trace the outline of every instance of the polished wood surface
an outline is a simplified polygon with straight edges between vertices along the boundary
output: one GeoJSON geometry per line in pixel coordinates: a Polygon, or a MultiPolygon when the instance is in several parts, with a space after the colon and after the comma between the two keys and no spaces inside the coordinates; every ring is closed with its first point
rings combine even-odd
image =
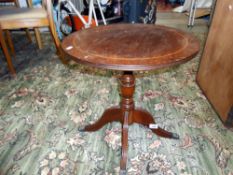
{"type": "Polygon", "coordinates": [[[156,69],[182,63],[192,58],[199,51],[199,43],[192,35],[170,28],[161,26],[138,24],[118,24],[83,30],[72,34],[63,40],[62,47],[66,55],[78,62],[96,67],[123,71],[122,75],[119,79],[121,99],[119,106],[115,106],[110,108],[105,111],[98,121],[93,124],[80,128],[80,131],[96,131],[100,129],[108,123],[116,121],[122,123],[122,152],[120,164],[120,174],[126,174],[128,145],[128,130],[130,124],[137,123],[143,125],[159,136],[176,139],[180,138],[177,134],[167,131],[159,127],[155,122],[153,117],[150,113],[143,109],[135,107],[133,97],[135,89],[135,77],[132,71],[143,70],[147,70],[156,69]]]}
{"type": "Polygon", "coordinates": [[[195,55],[199,49],[198,41],[191,35],[168,27],[152,25],[134,24],[118,24],[116,25],[103,26],[80,31],[72,34],[65,39],[62,44],[63,49],[69,57],[80,63],[92,65],[96,67],[100,67],[117,70],[149,70],[176,64],[187,61],[195,55]]]}
{"type": "Polygon", "coordinates": [[[198,73],[197,80],[201,88],[217,112],[224,123],[230,126],[233,126],[233,69],[233,9],[232,11],[233,4],[233,0],[225,0],[223,1],[217,1],[213,18],[204,50],[201,61],[198,73]]]}

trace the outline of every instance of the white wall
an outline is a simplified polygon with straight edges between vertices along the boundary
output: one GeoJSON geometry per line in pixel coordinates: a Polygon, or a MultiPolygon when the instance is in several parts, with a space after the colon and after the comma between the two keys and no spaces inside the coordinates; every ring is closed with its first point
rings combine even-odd
{"type": "MultiPolygon", "coordinates": [[[[196,7],[199,8],[210,8],[212,4],[213,0],[197,0],[196,3],[197,1],[196,7]]],[[[185,2],[183,6],[183,10],[185,11],[189,11],[191,4],[192,0],[185,0],[185,2]]]]}
{"type": "Polygon", "coordinates": [[[21,7],[26,7],[27,5],[26,0],[19,0],[19,3],[21,7]]]}

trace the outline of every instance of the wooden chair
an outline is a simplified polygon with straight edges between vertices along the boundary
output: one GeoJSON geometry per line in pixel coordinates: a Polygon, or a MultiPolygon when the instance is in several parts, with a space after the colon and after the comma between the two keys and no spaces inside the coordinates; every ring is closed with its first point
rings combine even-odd
{"type": "MultiPolygon", "coordinates": [[[[5,30],[7,30],[25,28],[29,28],[48,27],[52,36],[57,49],[57,51],[63,63],[67,62],[64,60],[62,52],[60,48],[60,42],[57,36],[52,14],[52,7],[51,0],[43,0],[42,8],[20,8],[2,9],[0,12],[0,43],[2,47],[3,52],[6,58],[9,70],[13,75],[17,74],[13,66],[9,52],[7,48],[3,32],[5,30]]],[[[27,3],[31,4],[31,0],[27,3]]]]}
{"type": "MultiPolygon", "coordinates": [[[[0,0],[0,3],[3,4],[8,3],[6,4],[10,3],[12,5],[6,5],[6,6],[4,5],[0,6],[0,10],[4,9],[2,8],[7,8],[11,7],[9,8],[15,7],[20,8],[20,6],[18,0],[0,0]]],[[[9,30],[5,30],[5,34],[8,45],[10,47],[11,53],[14,57],[15,55],[15,51],[13,43],[11,37],[9,30]]],[[[31,41],[32,43],[32,38],[30,34],[29,29],[25,29],[26,35],[30,43],[31,41]]],[[[41,40],[37,41],[39,48],[42,48],[42,44],[38,42],[41,40]]],[[[38,31],[34,30],[36,31],[34,32],[40,32],[38,31]]],[[[0,45],[1,47],[1,43],[0,45]]]]}

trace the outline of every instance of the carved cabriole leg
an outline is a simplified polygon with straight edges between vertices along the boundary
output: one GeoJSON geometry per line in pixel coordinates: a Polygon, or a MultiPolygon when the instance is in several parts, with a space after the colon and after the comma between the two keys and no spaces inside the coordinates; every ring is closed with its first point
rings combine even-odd
{"type": "Polygon", "coordinates": [[[150,129],[157,135],[159,136],[168,138],[179,139],[179,136],[175,133],[170,132],[165,130],[161,128],[156,125],[154,125],[154,128],[149,127],[154,124],[155,124],[155,122],[152,115],[148,112],[146,110],[140,109],[135,109],[134,112],[133,118],[133,122],[136,123],[141,124],[150,129]]]}
{"type": "Polygon", "coordinates": [[[131,124],[133,123],[133,119],[134,103],[133,96],[135,88],[135,80],[134,76],[132,72],[124,72],[120,79],[121,97],[122,100],[120,105],[121,107],[124,120],[122,128],[122,155],[120,163],[120,174],[126,174],[127,161],[128,145],[128,130],[129,124],[131,124]]]}
{"type": "Polygon", "coordinates": [[[111,108],[110,108],[106,110],[105,111],[99,120],[93,124],[85,126],[84,128],[80,128],[79,131],[87,131],[91,132],[92,131],[96,131],[100,129],[105,125],[108,123],[110,123],[114,121],[117,121],[122,123],[123,121],[121,115],[122,117],[122,112],[120,108],[118,107],[113,107],[111,108]]]}
{"type": "Polygon", "coordinates": [[[129,116],[130,114],[127,110],[124,115],[124,121],[122,127],[122,151],[121,155],[120,168],[120,175],[125,175],[126,173],[127,163],[128,147],[128,129],[129,123],[128,125],[129,120],[129,116]]]}

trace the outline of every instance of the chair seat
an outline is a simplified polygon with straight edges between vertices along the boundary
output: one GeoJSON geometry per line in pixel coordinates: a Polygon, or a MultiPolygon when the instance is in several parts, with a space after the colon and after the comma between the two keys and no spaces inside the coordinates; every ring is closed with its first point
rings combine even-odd
{"type": "Polygon", "coordinates": [[[45,9],[41,8],[8,8],[6,9],[1,9],[0,12],[0,22],[3,21],[19,20],[22,19],[30,19],[34,18],[38,19],[39,18],[47,18],[47,13],[45,9]]]}

